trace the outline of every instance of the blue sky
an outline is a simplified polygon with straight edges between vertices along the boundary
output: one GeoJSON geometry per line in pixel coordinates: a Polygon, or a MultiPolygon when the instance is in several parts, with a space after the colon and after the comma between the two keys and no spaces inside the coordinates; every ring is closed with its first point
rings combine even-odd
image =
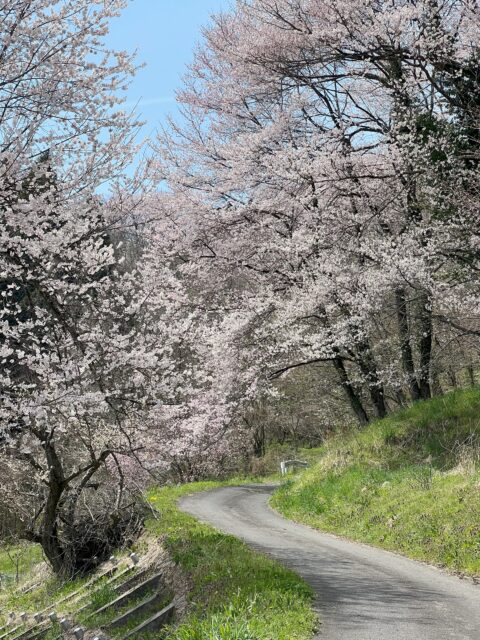
{"type": "Polygon", "coordinates": [[[108,43],[112,48],[130,51],[137,50],[137,61],[146,63],[146,68],[140,70],[129,89],[128,96],[129,105],[140,101],[138,109],[143,120],[147,122],[144,132],[147,136],[161,125],[169,113],[175,113],[175,90],[181,85],[181,77],[192,58],[194,46],[201,38],[201,27],[208,24],[211,14],[229,7],[232,0],[131,0],[129,7],[124,11],[121,17],[112,22],[108,43]]]}

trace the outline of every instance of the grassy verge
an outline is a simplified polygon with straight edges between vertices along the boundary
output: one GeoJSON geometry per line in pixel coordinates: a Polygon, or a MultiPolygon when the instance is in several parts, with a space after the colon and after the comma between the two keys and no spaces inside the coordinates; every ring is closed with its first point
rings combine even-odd
{"type": "MultiPolygon", "coordinates": [[[[150,607],[144,608],[140,614],[136,615],[130,615],[128,620],[112,629],[108,628],[109,624],[119,617],[130,611],[135,607],[145,602],[148,597],[154,595],[154,591],[144,593],[140,596],[130,600],[124,606],[107,609],[101,613],[95,614],[98,609],[112,602],[118,595],[112,588],[106,585],[104,590],[97,593],[95,598],[92,598],[90,605],[86,610],[76,617],[76,622],[84,626],[89,629],[96,629],[103,628],[108,629],[108,635],[112,638],[122,638],[130,631],[150,616],[157,612],[171,602],[171,597],[164,596],[163,602],[156,600],[150,607]]],[[[149,634],[144,634],[141,640],[146,640],[149,634]]],[[[151,634],[152,637],[159,637],[159,634],[151,634]]]]}
{"type": "MultiPolygon", "coordinates": [[[[31,614],[42,611],[54,606],[59,615],[69,615],[84,605],[90,604],[90,609],[95,610],[105,604],[115,595],[108,583],[108,577],[93,574],[66,581],[60,579],[53,574],[44,562],[37,562],[22,574],[22,581],[19,586],[12,584],[0,589],[0,628],[6,624],[8,612],[12,611],[17,613],[24,612],[31,614]]],[[[54,630],[44,639],[57,638],[59,634],[54,630]]],[[[125,552],[115,554],[120,561],[124,557],[125,552]]],[[[37,557],[38,549],[32,549],[32,557],[37,557]]],[[[19,624],[18,619],[14,626],[19,624]]]]}
{"type": "Polygon", "coordinates": [[[181,625],[167,633],[166,640],[301,640],[313,637],[316,618],[311,606],[312,596],[310,588],[297,576],[277,563],[249,549],[243,542],[201,523],[178,509],[177,502],[181,496],[215,487],[219,483],[203,482],[172,488],[152,489],[148,498],[160,513],[160,517],[149,521],[148,528],[153,534],[162,536],[166,547],[174,559],[190,577],[193,585],[191,596],[191,613],[181,625]]]}
{"type": "Polygon", "coordinates": [[[458,391],[430,401],[418,403],[409,409],[370,425],[362,431],[337,436],[316,451],[317,463],[298,477],[284,484],[272,498],[272,505],[287,517],[322,530],[379,546],[471,576],[480,576],[480,390],[473,389],[466,391],[458,391]]]}
{"type": "MultiPolygon", "coordinates": [[[[227,484],[240,484],[247,479],[232,479],[228,483],[206,482],[177,487],[152,490],[147,497],[159,512],[159,517],[149,519],[145,532],[136,545],[138,551],[161,538],[164,545],[189,577],[193,586],[190,599],[189,615],[178,627],[142,636],[143,640],[284,640],[306,640],[312,637],[316,623],[316,617],[312,609],[312,594],[310,588],[297,576],[277,563],[254,552],[236,538],[223,534],[183,513],[177,508],[177,500],[183,495],[227,484]]],[[[91,575],[65,584],[54,577],[43,562],[39,548],[31,546],[24,549],[17,546],[0,557],[3,568],[11,572],[13,559],[21,556],[21,585],[34,587],[26,592],[12,584],[0,590],[0,628],[5,622],[6,611],[35,613],[57,603],[58,615],[68,615],[75,612],[80,606],[87,605],[75,618],[77,623],[91,629],[106,625],[115,617],[133,606],[136,602],[130,602],[122,609],[91,616],[99,607],[112,601],[116,595],[106,577],[97,580],[94,587],[90,586],[91,575]],[[63,602],[63,598],[69,594],[75,597],[63,602]]],[[[141,617],[112,632],[112,637],[121,637],[145,618],[148,612],[143,611],[141,617]]],[[[47,633],[46,640],[53,640],[59,636],[58,624],[47,633]]],[[[137,603],[143,602],[147,596],[143,595],[137,603]]]]}
{"type": "MultiPolygon", "coordinates": [[[[79,590],[82,590],[88,583],[92,576],[79,578],[66,582],[52,575],[51,573],[46,572],[39,577],[39,581],[31,591],[22,592],[21,590],[6,589],[0,593],[0,606],[2,610],[23,611],[30,613],[38,612],[48,607],[79,590]]],[[[67,603],[60,609],[65,613],[69,613],[69,603],[67,603]]]]}
{"type": "Polygon", "coordinates": [[[27,573],[31,572],[34,567],[42,562],[43,558],[41,547],[38,545],[27,543],[9,544],[5,543],[0,548],[0,574],[8,578],[13,581],[27,573]]]}

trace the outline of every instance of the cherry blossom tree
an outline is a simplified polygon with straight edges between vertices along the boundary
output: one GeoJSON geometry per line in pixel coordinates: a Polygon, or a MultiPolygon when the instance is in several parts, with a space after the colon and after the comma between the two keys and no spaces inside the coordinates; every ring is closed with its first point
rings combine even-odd
{"type": "Polygon", "coordinates": [[[329,361],[360,424],[385,415],[393,405],[429,397],[441,371],[442,351],[453,338],[478,335],[478,96],[479,14],[477,4],[468,0],[363,0],[344,2],[325,0],[240,0],[233,11],[217,16],[195,58],[178,99],[183,106],[183,120],[171,124],[158,143],[159,166],[172,191],[164,213],[181,231],[187,272],[195,273],[202,303],[243,328],[244,359],[264,384],[296,367],[329,361]]]}
{"type": "Polygon", "coordinates": [[[56,573],[66,575],[91,567],[125,533],[134,480],[139,469],[173,474],[181,481],[220,471],[249,446],[251,434],[242,420],[254,402],[279,393],[277,381],[292,371],[314,364],[335,378],[359,424],[441,390],[456,355],[474,372],[480,330],[478,300],[478,221],[479,11],[473,0],[238,0],[233,11],[216,17],[196,55],[179,97],[184,115],[157,140],[155,161],[140,162],[132,178],[125,171],[140,150],[135,143],[139,122],[122,108],[122,91],[136,67],[130,55],[105,49],[108,22],[125,6],[123,0],[0,0],[0,438],[1,500],[19,515],[21,535],[41,544],[56,573]],[[160,180],[169,188],[155,191],[160,180]]]}
{"type": "Polygon", "coordinates": [[[176,341],[173,318],[176,312],[166,265],[148,260],[148,232],[135,259],[126,261],[137,225],[147,228],[141,207],[152,184],[147,166],[141,163],[132,178],[123,175],[138,151],[134,143],[139,123],[121,108],[122,91],[135,69],[131,56],[106,50],[104,40],[109,21],[126,5],[122,0],[10,0],[0,3],[0,455],[2,505],[18,515],[20,535],[41,545],[55,572],[64,576],[93,567],[126,534],[133,512],[127,459],[141,463],[150,437],[144,426],[152,407],[172,401],[172,390],[178,383],[173,364],[176,341]],[[101,196],[109,182],[110,196],[101,196]]]}

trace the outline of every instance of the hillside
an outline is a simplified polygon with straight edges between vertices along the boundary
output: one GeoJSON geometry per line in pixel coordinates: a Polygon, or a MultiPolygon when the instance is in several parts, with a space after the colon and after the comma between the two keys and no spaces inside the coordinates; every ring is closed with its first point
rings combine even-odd
{"type": "Polygon", "coordinates": [[[253,639],[306,640],[312,637],[317,621],[313,606],[313,592],[301,578],[278,563],[250,549],[243,542],[201,523],[179,510],[176,502],[184,495],[208,490],[224,484],[241,484],[245,480],[233,479],[228,482],[203,482],[151,489],[147,495],[152,508],[143,533],[133,547],[136,563],[131,559],[130,550],[117,550],[115,562],[107,561],[92,574],[65,582],[54,576],[42,558],[39,547],[34,545],[18,545],[0,550],[0,576],[9,577],[4,584],[0,579],[0,638],[7,640],[56,640],[77,638],[74,629],[81,630],[85,638],[161,640],[249,640],[253,639]],[[13,581],[18,559],[19,583],[13,581]],[[68,622],[68,633],[63,632],[62,619],[68,622]]]}
{"type": "Polygon", "coordinates": [[[362,430],[337,435],[309,455],[315,461],[309,469],[284,484],[272,499],[272,505],[287,517],[325,531],[402,553],[413,558],[433,563],[459,573],[474,576],[480,576],[480,389],[470,389],[451,393],[429,401],[421,402],[402,412],[371,424],[362,430]]]}

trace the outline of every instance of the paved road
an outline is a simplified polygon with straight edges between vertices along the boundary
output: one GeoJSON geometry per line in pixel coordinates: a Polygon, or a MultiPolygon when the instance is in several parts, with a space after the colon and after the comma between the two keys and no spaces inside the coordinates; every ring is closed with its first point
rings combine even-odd
{"type": "Polygon", "coordinates": [[[317,595],[316,607],[323,621],[318,639],[330,640],[480,640],[480,588],[468,582],[448,575],[438,570],[393,554],[364,545],[347,542],[286,520],[271,510],[267,503],[274,487],[252,486],[224,488],[184,498],[180,504],[184,510],[224,531],[242,538],[253,547],[272,556],[302,576],[314,589],[317,595]]]}

